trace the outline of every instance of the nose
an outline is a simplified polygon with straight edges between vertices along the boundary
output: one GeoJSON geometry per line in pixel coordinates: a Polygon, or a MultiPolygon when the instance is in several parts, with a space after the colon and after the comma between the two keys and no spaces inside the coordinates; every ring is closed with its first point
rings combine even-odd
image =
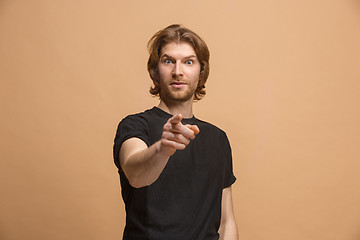
{"type": "Polygon", "coordinates": [[[172,71],[173,78],[177,79],[178,78],[183,75],[182,67],[180,62],[176,62],[175,66],[174,64],[173,73],[172,71]]]}

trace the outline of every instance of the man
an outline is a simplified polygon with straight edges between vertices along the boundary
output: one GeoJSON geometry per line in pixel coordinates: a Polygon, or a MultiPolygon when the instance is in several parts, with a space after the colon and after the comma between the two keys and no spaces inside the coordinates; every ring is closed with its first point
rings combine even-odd
{"type": "Polygon", "coordinates": [[[162,240],[204,240],[223,239],[230,240],[237,239],[237,231],[233,211],[231,186],[236,180],[232,170],[232,159],[230,146],[225,133],[215,126],[194,117],[192,108],[194,100],[200,100],[205,94],[205,85],[209,72],[209,51],[204,41],[196,34],[190,30],[179,25],[171,25],[156,33],[150,40],[148,44],[150,54],[148,62],[148,70],[154,85],[150,90],[151,94],[159,96],[160,102],[158,106],[141,113],[128,116],[121,121],[118,127],[114,145],[114,157],[115,163],[119,170],[123,198],[126,210],[126,223],[123,240],[151,239],[162,240]]]}

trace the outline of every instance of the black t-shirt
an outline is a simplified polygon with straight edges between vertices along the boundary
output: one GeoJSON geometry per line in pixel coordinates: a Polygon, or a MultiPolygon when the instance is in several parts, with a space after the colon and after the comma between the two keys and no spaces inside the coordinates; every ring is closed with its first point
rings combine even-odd
{"type": "Polygon", "coordinates": [[[149,186],[140,188],[133,188],[129,183],[119,163],[119,153],[121,145],[124,141],[132,137],[140,138],[149,146],[161,139],[163,126],[172,115],[156,107],[141,113],[127,116],[119,124],[114,142],[114,161],[119,170],[123,198],[126,210],[126,223],[123,240],[187,240],[193,239],[200,240],[204,239],[211,240],[219,238],[218,229],[220,225],[222,190],[234,183],[236,179],[233,173],[231,149],[226,134],[215,126],[194,117],[181,120],[183,124],[191,124],[199,126],[200,132],[184,150],[177,150],[169,159],[167,164],[157,180],[149,186]]]}

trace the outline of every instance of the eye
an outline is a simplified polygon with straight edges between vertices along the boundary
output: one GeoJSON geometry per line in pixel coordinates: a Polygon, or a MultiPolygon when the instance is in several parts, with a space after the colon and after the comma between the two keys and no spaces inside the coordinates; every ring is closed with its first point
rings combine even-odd
{"type": "Polygon", "coordinates": [[[164,62],[167,64],[171,64],[172,62],[172,60],[168,59],[167,58],[164,62]]]}
{"type": "Polygon", "coordinates": [[[187,59],[186,64],[192,65],[193,64],[193,60],[188,60],[187,59]]]}

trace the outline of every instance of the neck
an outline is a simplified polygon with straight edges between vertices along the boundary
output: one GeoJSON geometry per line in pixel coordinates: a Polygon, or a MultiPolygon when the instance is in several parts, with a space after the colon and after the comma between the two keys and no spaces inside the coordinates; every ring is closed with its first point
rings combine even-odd
{"type": "Polygon", "coordinates": [[[167,112],[173,115],[180,114],[182,114],[183,118],[189,118],[193,117],[193,113],[192,109],[193,101],[190,101],[178,103],[171,103],[160,100],[158,107],[159,108],[166,112],[167,112]]]}

